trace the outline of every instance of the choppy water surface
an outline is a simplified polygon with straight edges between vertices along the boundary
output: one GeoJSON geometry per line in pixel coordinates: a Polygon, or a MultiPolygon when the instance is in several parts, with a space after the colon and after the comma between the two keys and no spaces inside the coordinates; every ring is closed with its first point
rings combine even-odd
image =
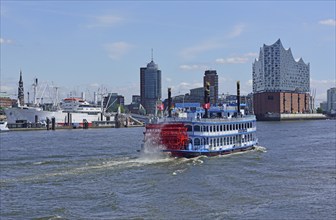
{"type": "Polygon", "coordinates": [[[143,137],[143,128],[121,129],[102,129],[16,132],[1,133],[0,164],[0,197],[1,219],[336,219],[336,121],[297,121],[295,122],[258,122],[257,126],[260,145],[255,151],[233,155],[208,158],[180,159],[160,157],[148,157],[137,153],[143,137]]]}

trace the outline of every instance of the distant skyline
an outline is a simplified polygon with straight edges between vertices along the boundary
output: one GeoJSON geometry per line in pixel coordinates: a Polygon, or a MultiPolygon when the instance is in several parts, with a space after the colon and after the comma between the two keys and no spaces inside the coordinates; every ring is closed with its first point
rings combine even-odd
{"type": "Polygon", "coordinates": [[[61,98],[65,97],[70,91],[75,91],[78,96],[85,91],[87,98],[93,98],[93,92],[103,87],[109,92],[115,92],[124,96],[126,105],[131,102],[132,95],[140,95],[140,67],[145,67],[151,60],[151,49],[155,50],[152,58],[162,72],[162,93],[163,99],[167,97],[167,88],[172,87],[172,96],[188,93],[190,89],[203,86],[204,70],[216,70],[219,77],[219,94],[225,93],[235,94],[235,81],[241,80],[241,94],[246,95],[252,91],[252,62],[256,59],[263,44],[270,45],[281,39],[283,46],[291,49],[295,60],[302,58],[305,63],[310,63],[311,89],[316,90],[315,106],[327,99],[327,89],[336,86],[336,22],[335,1],[181,1],[43,1],[11,1],[1,0],[0,59],[1,64],[0,91],[14,97],[17,92],[20,70],[22,69],[25,92],[30,91],[35,77],[41,82],[47,82],[59,87],[61,98]]]}

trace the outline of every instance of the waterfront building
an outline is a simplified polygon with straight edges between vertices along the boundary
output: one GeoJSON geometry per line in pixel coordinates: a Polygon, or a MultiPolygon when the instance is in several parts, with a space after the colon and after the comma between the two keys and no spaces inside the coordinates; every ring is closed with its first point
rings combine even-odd
{"type": "Polygon", "coordinates": [[[140,104],[141,102],[141,96],[139,95],[132,95],[132,103],[140,104]]]}
{"type": "Polygon", "coordinates": [[[0,109],[3,108],[9,108],[13,106],[17,101],[10,98],[11,97],[4,96],[0,94],[0,109]]]}
{"type": "Polygon", "coordinates": [[[335,114],[336,112],[336,87],[334,87],[327,90],[327,109],[326,109],[328,113],[335,114]]]}
{"type": "Polygon", "coordinates": [[[158,66],[155,62],[154,64],[153,57],[151,61],[151,62],[147,64],[147,67],[141,67],[140,70],[140,97],[142,106],[146,109],[146,114],[155,114],[156,108],[157,108],[157,104],[161,99],[162,95],[161,90],[161,70],[159,70],[158,66]]]}
{"type": "Polygon", "coordinates": [[[218,76],[216,70],[206,70],[204,74],[203,81],[203,85],[204,89],[206,87],[206,83],[209,82],[210,84],[210,103],[213,105],[217,105],[218,97],[218,76]]]}
{"type": "Polygon", "coordinates": [[[199,88],[190,89],[190,94],[187,101],[189,102],[196,103],[203,103],[204,101],[204,87],[197,87],[199,88]]]}
{"type": "Polygon", "coordinates": [[[105,98],[104,96],[103,105],[106,109],[106,112],[117,112],[119,106],[123,107],[124,105],[124,96],[120,95],[117,94],[119,93],[109,93],[105,98]]]}
{"type": "Polygon", "coordinates": [[[326,113],[328,108],[328,103],[325,101],[324,101],[320,103],[320,107],[319,108],[321,109],[322,113],[326,113]]]}
{"type": "Polygon", "coordinates": [[[265,115],[269,115],[271,114],[279,116],[284,113],[306,113],[310,112],[309,103],[310,97],[309,93],[310,89],[310,63],[306,64],[301,57],[298,61],[294,59],[290,48],[286,50],[280,40],[269,46],[264,44],[262,48],[260,48],[259,58],[255,60],[252,67],[253,83],[253,103],[254,113],[257,117],[258,120],[263,119],[265,115]]]}
{"type": "Polygon", "coordinates": [[[24,90],[22,76],[22,72],[20,69],[20,76],[18,90],[18,101],[20,105],[20,106],[24,106],[25,102],[24,104],[24,90]]]}

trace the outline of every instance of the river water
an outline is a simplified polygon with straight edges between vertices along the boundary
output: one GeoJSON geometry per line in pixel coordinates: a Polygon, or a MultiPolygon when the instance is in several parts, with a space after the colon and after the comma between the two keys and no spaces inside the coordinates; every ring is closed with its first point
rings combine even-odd
{"type": "Polygon", "coordinates": [[[319,121],[257,122],[257,134],[260,145],[256,150],[239,154],[209,158],[203,157],[188,159],[165,158],[161,156],[149,157],[138,153],[143,136],[144,128],[71,130],[14,132],[1,133],[0,164],[0,219],[184,219],[336,219],[336,120],[331,120],[319,121]]]}

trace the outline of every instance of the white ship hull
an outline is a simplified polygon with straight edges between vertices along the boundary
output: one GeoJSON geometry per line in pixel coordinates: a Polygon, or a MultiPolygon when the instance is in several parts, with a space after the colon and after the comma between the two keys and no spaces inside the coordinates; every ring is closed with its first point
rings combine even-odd
{"type": "MultiPolygon", "coordinates": [[[[37,122],[41,122],[42,123],[46,122],[47,118],[51,120],[54,116],[56,124],[61,125],[65,125],[68,121],[68,113],[64,112],[60,111],[62,110],[56,111],[45,111],[38,108],[9,108],[4,110],[7,118],[7,122],[10,123],[16,123],[17,120],[26,120],[27,122],[34,123],[37,118],[37,122]]],[[[88,123],[92,123],[92,121],[100,121],[101,119],[101,113],[89,113],[71,112],[71,120],[72,124],[82,124],[85,119],[88,123]]]]}

